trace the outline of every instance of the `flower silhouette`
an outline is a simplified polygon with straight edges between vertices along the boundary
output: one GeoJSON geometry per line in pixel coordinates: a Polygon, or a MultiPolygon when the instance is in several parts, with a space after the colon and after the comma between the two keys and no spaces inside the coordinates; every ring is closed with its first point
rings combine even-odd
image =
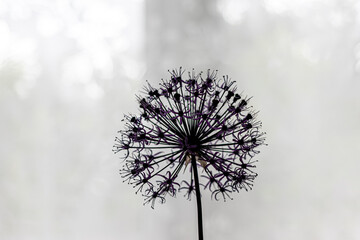
{"type": "Polygon", "coordinates": [[[150,203],[153,209],[155,202],[164,203],[167,195],[176,196],[179,191],[183,191],[188,200],[197,190],[200,197],[200,185],[203,189],[211,191],[211,197],[217,200],[222,199],[230,199],[233,192],[252,189],[254,179],[257,175],[254,171],[256,161],[252,158],[259,152],[258,147],[264,144],[265,136],[260,130],[261,122],[256,120],[257,114],[249,104],[250,98],[237,93],[235,83],[227,75],[217,79],[217,71],[208,70],[204,77],[203,73],[196,74],[193,69],[185,79],[184,72],[182,68],[170,72],[171,76],[170,80],[162,80],[159,87],[155,88],[148,83],[144,89],[146,97],[137,96],[140,110],[140,115],[125,115],[125,128],[119,132],[113,149],[115,153],[122,152],[125,161],[120,173],[123,178],[145,197],[145,203],[150,203]],[[200,177],[197,171],[201,171],[200,177]]]}

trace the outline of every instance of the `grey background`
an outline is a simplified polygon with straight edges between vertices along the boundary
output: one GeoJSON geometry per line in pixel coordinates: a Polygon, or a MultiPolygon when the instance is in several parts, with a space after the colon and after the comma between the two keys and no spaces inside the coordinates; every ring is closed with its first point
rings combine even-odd
{"type": "Polygon", "coordinates": [[[168,77],[167,70],[181,66],[189,70],[219,69],[220,76],[227,74],[237,81],[238,89],[248,96],[254,96],[252,103],[258,111],[269,145],[262,148],[257,167],[258,176],[253,191],[234,194],[234,200],[227,203],[211,201],[209,194],[204,193],[203,203],[205,239],[348,239],[360,239],[359,137],[360,101],[360,2],[352,0],[262,0],[220,0],[176,1],[54,0],[50,1],[0,0],[0,239],[65,239],[69,240],[88,239],[197,239],[195,201],[188,202],[180,193],[176,199],[168,198],[166,204],[156,206],[155,210],[143,205],[143,197],[134,194],[132,187],[123,184],[118,172],[122,162],[111,151],[116,131],[120,129],[123,113],[136,112],[135,94],[139,92],[146,79],[155,84],[162,78],[168,77]]]}

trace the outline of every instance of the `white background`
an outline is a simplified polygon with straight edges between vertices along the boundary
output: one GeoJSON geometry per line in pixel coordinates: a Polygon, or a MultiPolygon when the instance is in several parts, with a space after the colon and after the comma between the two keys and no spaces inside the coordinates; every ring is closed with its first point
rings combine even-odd
{"type": "Polygon", "coordinates": [[[123,113],[138,112],[135,97],[147,79],[156,85],[161,79],[169,76],[166,70],[182,66],[189,70],[219,69],[220,76],[227,74],[237,81],[238,90],[249,96],[253,96],[252,103],[259,113],[269,146],[262,148],[257,169],[259,176],[252,191],[235,194],[233,201],[221,202],[211,201],[210,196],[204,192],[203,203],[205,239],[302,239],[351,240],[360,239],[359,135],[360,104],[360,2],[353,0],[262,0],[190,0],[180,1],[158,0],[151,1],[85,0],[0,0],[0,239],[9,240],[33,239],[40,240],[64,239],[68,240],[169,239],[197,239],[195,201],[187,201],[180,193],[176,199],[168,198],[165,205],[157,204],[155,210],[142,205],[144,199],[122,180],[118,173],[122,162],[111,151],[116,131],[120,129],[123,113]]]}

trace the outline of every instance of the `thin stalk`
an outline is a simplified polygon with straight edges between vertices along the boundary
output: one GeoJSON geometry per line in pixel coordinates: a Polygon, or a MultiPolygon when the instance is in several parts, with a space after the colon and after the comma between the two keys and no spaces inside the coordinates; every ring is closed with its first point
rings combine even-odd
{"type": "Polygon", "coordinates": [[[192,167],[194,172],[195,186],[196,194],[197,206],[198,224],[198,230],[199,240],[203,240],[203,232],[202,215],[201,198],[200,191],[200,187],[198,173],[197,169],[196,158],[194,154],[193,153],[191,163],[192,161],[192,167]]]}

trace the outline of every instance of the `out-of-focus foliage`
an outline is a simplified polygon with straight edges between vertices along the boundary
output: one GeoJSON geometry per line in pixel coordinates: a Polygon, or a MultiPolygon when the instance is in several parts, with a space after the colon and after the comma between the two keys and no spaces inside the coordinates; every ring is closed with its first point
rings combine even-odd
{"type": "Polygon", "coordinates": [[[252,192],[240,195],[227,203],[203,201],[205,239],[287,239],[359,239],[360,209],[358,202],[360,196],[358,171],[360,164],[358,160],[360,105],[360,5],[357,1],[315,0],[300,1],[272,0],[255,1],[245,0],[155,1],[45,0],[30,1],[20,0],[0,0],[0,239],[7,239],[163,239],[188,239],[196,235],[195,203],[173,198],[156,211],[141,206],[143,199],[123,184],[118,172],[120,161],[112,154],[113,136],[121,126],[122,112],[133,112],[137,108],[134,96],[140,90],[144,80],[157,84],[161,78],[166,78],[165,70],[181,66],[187,69],[219,69],[237,81],[238,88],[253,97],[267,133],[269,146],[264,149],[257,170],[259,176],[252,192]]]}

